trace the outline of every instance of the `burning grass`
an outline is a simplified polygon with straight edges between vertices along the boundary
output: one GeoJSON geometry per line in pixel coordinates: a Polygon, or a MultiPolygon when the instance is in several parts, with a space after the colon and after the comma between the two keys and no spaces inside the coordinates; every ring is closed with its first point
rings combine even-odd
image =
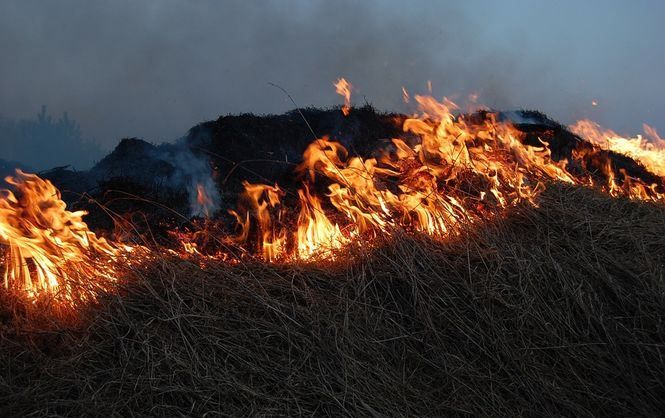
{"type": "MultiPolygon", "coordinates": [[[[396,119],[404,133],[363,154],[326,135],[310,143],[284,184],[244,179],[236,210],[226,208],[238,225],[231,231],[215,204],[227,180],[215,184],[216,167],[209,178],[191,183],[190,201],[204,218],[167,230],[163,239],[134,226],[130,219],[89,198],[114,220],[116,233],[98,237],[82,219],[85,211],[69,211],[52,182],[18,171],[0,200],[0,244],[7,248],[1,264],[5,273],[0,299],[0,402],[14,414],[201,414],[212,411],[232,414],[427,415],[457,412],[473,414],[650,414],[663,408],[663,320],[664,180],[656,172],[662,138],[648,146],[640,140],[585,141],[551,122],[526,128],[490,111],[460,113],[454,103],[416,95],[420,114],[396,119]]],[[[351,85],[335,84],[345,98],[344,117],[353,118],[350,106],[351,85]]]]}
{"type": "Polygon", "coordinates": [[[188,261],[166,255],[135,269],[118,290],[87,306],[76,324],[38,316],[27,320],[11,310],[19,303],[14,299],[0,302],[0,403],[7,414],[106,414],[195,415],[220,411],[227,414],[429,415],[464,413],[480,415],[654,415],[665,408],[664,364],[665,270],[665,209],[660,205],[613,198],[582,187],[553,185],[537,197],[538,207],[523,203],[501,216],[447,240],[411,235],[394,236],[370,248],[353,246],[343,258],[315,263],[212,263],[202,270],[194,258],[188,261]]]}
{"type": "Polygon", "coordinates": [[[66,204],[60,198],[60,194],[50,181],[44,180],[33,174],[27,174],[17,169],[16,177],[7,177],[6,180],[15,190],[3,190],[0,200],[0,242],[3,246],[4,288],[19,297],[25,297],[34,300],[44,295],[64,310],[75,309],[81,304],[95,298],[97,293],[112,286],[120,273],[116,262],[133,249],[127,246],[117,247],[89,230],[82,218],[87,212],[81,211],[71,212],[66,209],[66,204]]]}

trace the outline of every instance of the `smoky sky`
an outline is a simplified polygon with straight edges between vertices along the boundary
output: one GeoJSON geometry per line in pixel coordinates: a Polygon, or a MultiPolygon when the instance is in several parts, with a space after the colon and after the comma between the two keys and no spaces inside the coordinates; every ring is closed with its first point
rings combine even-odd
{"type": "Polygon", "coordinates": [[[368,102],[383,110],[403,110],[401,86],[413,92],[425,91],[427,81],[431,79],[435,97],[463,98],[477,92],[482,103],[499,109],[536,108],[565,123],[588,117],[623,133],[637,133],[644,121],[665,132],[665,85],[662,74],[665,63],[665,2],[657,1],[395,1],[305,1],[120,0],[108,1],[74,0],[3,0],[0,4],[0,114],[12,118],[30,118],[45,104],[56,115],[64,111],[80,123],[83,134],[110,149],[121,137],[136,136],[156,143],[176,139],[197,123],[233,112],[280,113],[293,107],[283,93],[267,83],[276,83],[288,90],[300,106],[327,106],[341,103],[331,83],[342,75],[357,87],[352,100],[358,104],[368,102]]]}

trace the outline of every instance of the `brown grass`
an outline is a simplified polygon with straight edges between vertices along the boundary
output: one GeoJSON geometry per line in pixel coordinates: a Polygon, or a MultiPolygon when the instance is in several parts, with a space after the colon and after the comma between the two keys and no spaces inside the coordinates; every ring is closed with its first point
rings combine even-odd
{"type": "Polygon", "coordinates": [[[193,263],[168,258],[136,271],[119,294],[109,296],[83,314],[85,321],[76,325],[49,323],[46,319],[26,321],[9,312],[7,297],[0,315],[0,408],[6,415],[33,414],[112,415],[201,415],[210,412],[232,415],[436,415],[460,413],[478,415],[653,415],[665,411],[665,209],[652,205],[612,199],[584,189],[553,186],[542,196],[539,208],[519,208],[506,219],[469,231],[465,236],[443,243],[421,237],[404,236],[324,265],[271,265],[255,262],[236,266],[220,265],[202,270],[193,263]]]}

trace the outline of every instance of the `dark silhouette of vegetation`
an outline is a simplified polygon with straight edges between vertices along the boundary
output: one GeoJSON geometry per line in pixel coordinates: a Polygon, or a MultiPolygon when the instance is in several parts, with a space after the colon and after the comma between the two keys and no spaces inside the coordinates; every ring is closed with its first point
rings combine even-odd
{"type": "Polygon", "coordinates": [[[17,161],[40,170],[48,169],[58,166],[70,165],[78,169],[84,169],[90,167],[96,159],[101,158],[102,150],[98,144],[84,138],[78,123],[69,117],[66,111],[60,118],[55,119],[47,113],[47,109],[44,105],[34,119],[15,120],[0,115],[0,157],[6,160],[17,161]]]}

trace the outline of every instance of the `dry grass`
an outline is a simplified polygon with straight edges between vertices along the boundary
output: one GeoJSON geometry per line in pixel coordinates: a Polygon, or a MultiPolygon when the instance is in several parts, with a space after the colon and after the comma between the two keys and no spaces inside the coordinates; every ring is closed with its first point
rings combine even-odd
{"type": "Polygon", "coordinates": [[[65,326],[32,319],[30,326],[5,311],[0,323],[0,408],[5,414],[194,415],[215,412],[231,415],[436,415],[458,413],[481,415],[654,415],[665,410],[665,210],[656,206],[607,198],[588,190],[553,186],[542,196],[540,208],[521,208],[503,221],[492,223],[447,243],[406,236],[328,265],[221,265],[202,270],[192,263],[169,259],[137,271],[123,290],[89,309],[82,324],[65,326]]]}

